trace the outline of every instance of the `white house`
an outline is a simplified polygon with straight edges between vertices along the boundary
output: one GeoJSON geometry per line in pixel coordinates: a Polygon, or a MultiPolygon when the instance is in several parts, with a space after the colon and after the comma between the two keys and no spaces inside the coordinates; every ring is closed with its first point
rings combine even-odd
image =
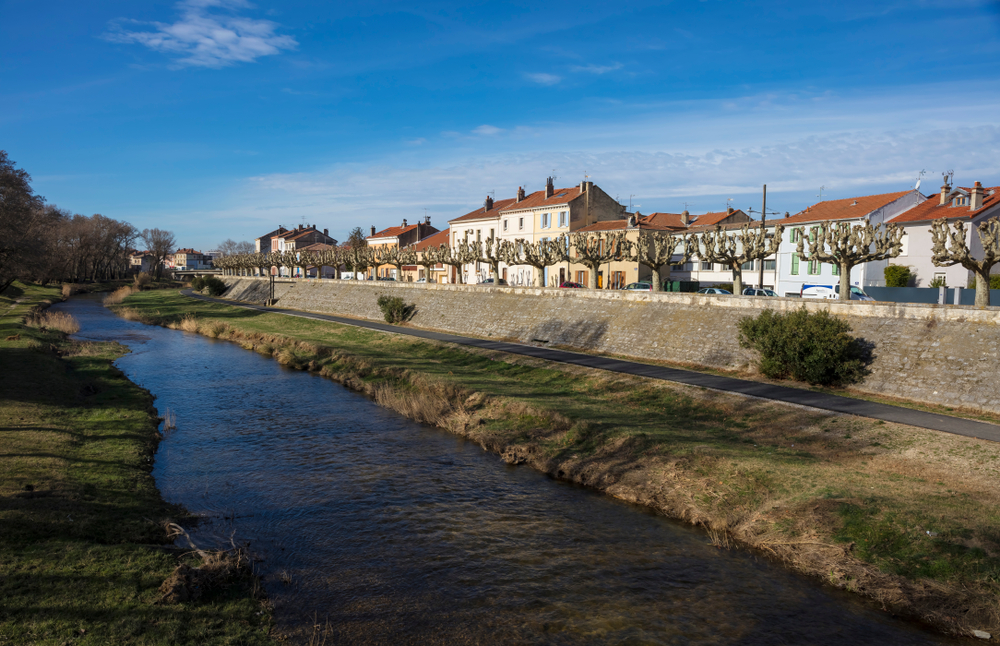
{"type": "MultiPolygon", "coordinates": [[[[1000,187],[984,187],[977,181],[971,188],[953,187],[946,184],[941,187],[940,194],[929,199],[890,220],[904,228],[903,253],[891,263],[909,267],[914,274],[916,287],[928,287],[934,278],[943,278],[948,287],[967,287],[972,274],[960,265],[948,267],[935,267],[931,261],[932,253],[931,222],[946,217],[950,223],[960,219],[967,223],[966,242],[974,258],[982,258],[983,248],[976,228],[983,220],[1000,215],[1000,187]]],[[[1000,273],[1000,266],[994,268],[994,273],[1000,273]]]]}
{"type": "MultiPolygon", "coordinates": [[[[837,266],[816,261],[800,262],[797,253],[798,242],[801,237],[810,235],[810,229],[821,223],[841,222],[855,225],[869,220],[873,225],[883,224],[925,201],[925,197],[915,189],[901,192],[825,201],[818,203],[795,215],[778,220],[785,228],[778,251],[776,292],[781,296],[799,296],[803,285],[810,284],[837,285],[840,281],[839,270],[837,266]]],[[[884,286],[884,270],[888,261],[866,263],[855,267],[851,270],[850,285],[859,286],[884,286]]],[[[805,247],[808,252],[808,240],[805,247]]]]}

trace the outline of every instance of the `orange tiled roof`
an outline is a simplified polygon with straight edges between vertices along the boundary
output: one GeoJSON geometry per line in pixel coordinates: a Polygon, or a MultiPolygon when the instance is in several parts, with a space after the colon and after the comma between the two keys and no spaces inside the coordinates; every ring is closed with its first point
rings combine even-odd
{"type": "Polygon", "coordinates": [[[488,211],[483,210],[486,207],[481,207],[476,210],[454,219],[448,221],[450,222],[469,221],[484,219],[493,219],[499,217],[499,212],[507,206],[515,202],[514,198],[512,198],[494,201],[493,208],[488,211]]]}
{"type": "Polygon", "coordinates": [[[450,227],[449,228],[429,236],[409,247],[417,251],[421,251],[429,247],[436,247],[442,244],[447,245],[449,244],[450,227]]]}
{"type": "Polygon", "coordinates": [[[607,231],[630,230],[657,231],[672,231],[672,229],[645,222],[646,218],[642,218],[637,224],[637,226],[629,227],[627,220],[620,220],[600,221],[579,229],[579,232],[596,232],[607,231]]]}
{"type": "Polygon", "coordinates": [[[297,249],[299,251],[311,250],[312,251],[323,251],[328,250],[333,248],[332,245],[327,244],[323,243],[313,243],[297,249]]]}
{"type": "Polygon", "coordinates": [[[565,204],[583,195],[583,191],[578,187],[566,188],[554,189],[552,197],[546,199],[544,190],[533,192],[518,203],[510,199],[511,204],[502,209],[506,211],[513,211],[525,209],[530,209],[565,204]]]}
{"type": "MultiPolygon", "coordinates": [[[[949,200],[945,205],[941,205],[939,194],[933,195],[927,200],[889,221],[896,224],[912,222],[931,221],[944,217],[949,219],[966,217],[971,219],[981,214],[985,211],[1000,204],[1000,187],[982,187],[983,201],[982,207],[974,211],[968,206],[952,206],[951,199],[955,194],[949,194],[949,200]]],[[[961,188],[967,193],[971,193],[972,188],[961,188]]]]}
{"type": "Polygon", "coordinates": [[[288,230],[283,227],[279,227],[279,228],[255,239],[255,240],[259,240],[267,238],[272,238],[288,231],[288,230]]]}
{"type": "Polygon", "coordinates": [[[643,217],[643,221],[655,225],[670,229],[682,230],[696,226],[713,226],[723,220],[736,214],[745,215],[740,209],[735,209],[731,212],[726,211],[718,212],[710,212],[703,214],[688,214],[689,222],[687,226],[682,223],[682,214],[668,213],[663,213],[657,212],[643,217]]]}
{"type": "Polygon", "coordinates": [[[384,230],[378,232],[374,235],[366,237],[366,240],[369,240],[381,238],[388,238],[397,237],[416,228],[418,224],[414,224],[404,227],[402,226],[390,227],[384,230]]]}
{"type": "Polygon", "coordinates": [[[824,201],[809,207],[805,210],[789,217],[781,219],[783,224],[794,224],[810,222],[840,220],[862,218],[876,210],[887,205],[911,192],[907,191],[850,198],[824,201]]]}

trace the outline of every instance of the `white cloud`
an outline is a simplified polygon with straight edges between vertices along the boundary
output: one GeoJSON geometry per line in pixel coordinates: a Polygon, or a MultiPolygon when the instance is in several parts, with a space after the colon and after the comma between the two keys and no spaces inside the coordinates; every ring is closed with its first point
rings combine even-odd
{"type": "MultiPolygon", "coordinates": [[[[182,15],[179,20],[170,24],[157,22],[149,23],[155,30],[145,31],[131,31],[123,28],[121,22],[115,24],[103,37],[112,42],[141,44],[153,50],[174,56],[177,66],[220,68],[242,62],[252,62],[263,56],[276,55],[281,51],[295,48],[298,43],[290,36],[275,33],[278,25],[272,21],[247,18],[236,14],[235,10],[250,7],[244,0],[186,0],[176,4],[182,15]],[[213,8],[229,11],[228,15],[209,12],[213,8]]],[[[129,20],[124,22],[135,25],[147,24],[129,20]]]]}
{"type": "Polygon", "coordinates": [[[574,66],[570,69],[575,72],[590,73],[600,75],[621,69],[624,66],[620,63],[614,63],[616,64],[602,66],[591,64],[583,66],[574,66]]]}
{"type": "Polygon", "coordinates": [[[477,135],[486,136],[493,136],[503,132],[505,130],[491,125],[485,124],[473,129],[472,132],[477,135]]]}
{"type": "Polygon", "coordinates": [[[561,76],[545,73],[529,73],[524,76],[531,81],[538,84],[551,86],[559,83],[561,80],[561,76]]]}

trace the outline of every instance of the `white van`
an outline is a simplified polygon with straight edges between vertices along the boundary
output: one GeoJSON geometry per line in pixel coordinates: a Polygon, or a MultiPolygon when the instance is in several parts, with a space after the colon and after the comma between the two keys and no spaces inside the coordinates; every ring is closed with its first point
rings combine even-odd
{"type": "MultiPolygon", "coordinates": [[[[839,285],[812,285],[806,284],[801,287],[800,295],[802,298],[823,299],[839,299],[839,285]]],[[[854,286],[850,286],[850,300],[865,301],[874,301],[875,299],[866,294],[861,288],[854,286]]]]}

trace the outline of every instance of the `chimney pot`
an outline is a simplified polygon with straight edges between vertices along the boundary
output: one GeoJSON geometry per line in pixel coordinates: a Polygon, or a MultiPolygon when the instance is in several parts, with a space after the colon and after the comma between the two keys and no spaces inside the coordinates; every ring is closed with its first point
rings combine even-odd
{"type": "Polygon", "coordinates": [[[328,229],[326,228],[324,228],[323,233],[324,235],[328,236],[328,229]]]}
{"type": "Polygon", "coordinates": [[[681,222],[683,226],[688,226],[690,222],[690,217],[689,211],[685,209],[681,214],[681,222]]]}
{"type": "Polygon", "coordinates": [[[727,214],[731,214],[734,212],[734,208],[731,206],[727,206],[727,214]]]}
{"type": "Polygon", "coordinates": [[[516,202],[520,203],[519,202],[525,199],[525,192],[523,188],[519,186],[517,191],[516,198],[516,202]]]}
{"type": "Polygon", "coordinates": [[[976,181],[970,193],[970,210],[973,211],[980,209],[983,203],[983,185],[978,181],[976,181]]]}
{"type": "Polygon", "coordinates": [[[786,211],[784,215],[785,218],[789,218],[790,217],[790,213],[786,211]]]}
{"type": "Polygon", "coordinates": [[[371,227],[371,236],[374,236],[376,233],[376,228],[373,224],[371,227]]]}
{"type": "Polygon", "coordinates": [[[407,225],[407,220],[404,218],[402,221],[402,227],[404,227],[404,229],[407,225]]]}
{"type": "Polygon", "coordinates": [[[426,215],[425,218],[425,225],[429,226],[431,222],[431,219],[429,215],[426,215]]]}
{"type": "Polygon", "coordinates": [[[947,204],[948,200],[948,196],[950,192],[950,186],[946,183],[941,186],[940,199],[939,205],[943,205],[947,204]]]}

